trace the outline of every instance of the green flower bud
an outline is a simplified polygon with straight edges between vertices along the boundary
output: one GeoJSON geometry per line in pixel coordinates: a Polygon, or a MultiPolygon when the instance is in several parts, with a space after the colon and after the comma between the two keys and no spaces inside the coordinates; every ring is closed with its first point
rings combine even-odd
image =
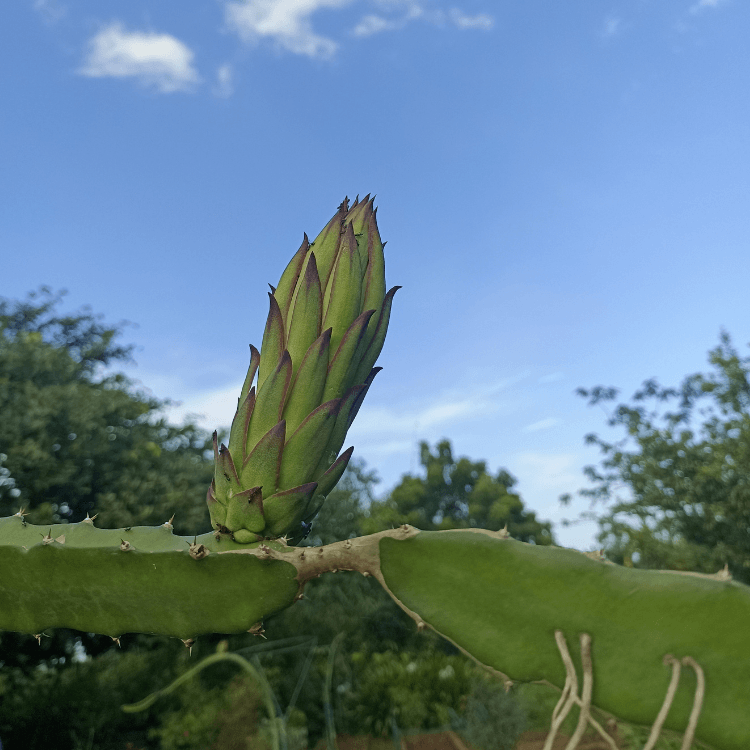
{"type": "Polygon", "coordinates": [[[347,198],[312,244],[306,236],[270,296],[270,307],[260,352],[251,345],[251,360],[231,429],[228,447],[219,444],[214,432],[215,473],[207,498],[213,528],[243,544],[286,535],[297,542],[343,473],[352,455],[353,446],[340,453],[348,431],[378,370],[374,365],[385,340],[395,287],[386,293],[383,246],[376,223],[376,211],[369,196],[349,208],[347,198]]]}

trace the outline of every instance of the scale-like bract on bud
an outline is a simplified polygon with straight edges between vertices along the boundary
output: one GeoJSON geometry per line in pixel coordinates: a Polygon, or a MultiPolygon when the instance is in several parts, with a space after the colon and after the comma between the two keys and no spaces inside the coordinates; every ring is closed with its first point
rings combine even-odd
{"type": "Polygon", "coordinates": [[[215,473],[207,498],[213,527],[220,533],[231,535],[236,542],[247,543],[283,536],[298,541],[344,472],[354,448],[341,452],[348,431],[378,370],[374,365],[385,341],[395,287],[386,293],[384,255],[372,199],[368,196],[349,207],[347,198],[312,244],[306,237],[270,294],[270,307],[260,352],[251,345],[251,360],[231,429],[228,446],[219,445],[214,433],[215,473]]]}

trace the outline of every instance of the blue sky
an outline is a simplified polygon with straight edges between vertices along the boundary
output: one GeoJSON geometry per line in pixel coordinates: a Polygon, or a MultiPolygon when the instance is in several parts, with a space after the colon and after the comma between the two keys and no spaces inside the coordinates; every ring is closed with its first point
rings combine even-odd
{"type": "Polygon", "coordinates": [[[528,507],[553,522],[560,544],[593,549],[596,524],[558,525],[588,507],[584,500],[562,509],[556,498],[586,485],[580,468],[600,458],[582,439],[591,430],[607,436],[604,413],[574,395],[576,386],[617,385],[628,397],[646,377],[674,385],[686,374],[706,369],[706,355],[725,326],[742,352],[749,340],[750,214],[750,6],[737,0],[544,3],[476,0],[272,0],[181,2],[21,0],[0,9],[0,133],[4,147],[0,175],[0,295],[17,299],[42,284],[68,289],[67,309],[89,304],[110,321],[133,320],[125,339],[138,345],[137,364],[125,370],[156,395],[182,401],[172,416],[200,413],[207,428],[229,424],[248,360],[248,343],[260,344],[267,311],[266,283],[275,283],[305,232],[316,235],[344,197],[376,192],[389,286],[399,284],[380,373],[349,435],[356,454],[379,472],[383,493],[406,471],[418,469],[417,441],[450,438],[456,452],[510,470],[528,507]]]}

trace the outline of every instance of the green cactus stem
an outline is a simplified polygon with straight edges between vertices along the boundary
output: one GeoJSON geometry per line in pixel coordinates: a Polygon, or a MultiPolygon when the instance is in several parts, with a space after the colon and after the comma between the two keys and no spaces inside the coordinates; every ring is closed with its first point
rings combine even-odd
{"type": "MultiPolygon", "coordinates": [[[[556,633],[573,642],[585,633],[591,640],[590,704],[632,723],[650,726],[658,717],[670,684],[670,671],[664,657],[694,660],[705,677],[705,692],[694,736],[720,750],[747,750],[750,726],[750,587],[732,581],[727,574],[708,575],[623,568],[569,549],[523,544],[500,533],[473,529],[423,533],[409,526],[322,547],[288,547],[278,541],[245,546],[211,534],[193,539],[174,536],[168,527],[99,530],[86,523],[36,528],[17,516],[0,520],[0,629],[36,634],[51,627],[66,627],[118,637],[127,632],[152,632],[189,639],[206,632],[237,633],[300,598],[305,582],[328,571],[353,570],[375,577],[421,629],[431,627],[483,665],[510,681],[547,683],[563,690],[571,679],[556,633]]],[[[688,670],[674,692],[663,726],[679,731],[688,727],[697,690],[688,670]]],[[[574,668],[586,673],[585,660],[573,653],[574,668]]]]}
{"type": "MultiPolygon", "coordinates": [[[[218,553],[240,546],[226,538],[217,539],[212,533],[196,537],[174,536],[169,522],[159,527],[135,527],[127,529],[97,529],[89,522],[38,527],[24,522],[21,514],[0,520],[0,629],[38,634],[50,628],[63,627],[119,637],[128,632],[142,632],[173,636],[189,641],[202,634],[245,632],[265,617],[292,604],[301,591],[293,565],[261,556],[246,560],[218,553]]],[[[268,548],[284,548],[281,542],[268,542],[268,548]]]]}

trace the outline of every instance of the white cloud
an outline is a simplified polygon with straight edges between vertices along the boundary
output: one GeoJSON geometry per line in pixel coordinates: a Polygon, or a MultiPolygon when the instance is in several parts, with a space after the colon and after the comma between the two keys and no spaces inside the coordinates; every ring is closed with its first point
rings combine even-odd
{"type": "Polygon", "coordinates": [[[368,15],[363,17],[353,31],[354,36],[365,37],[381,32],[394,29],[400,27],[397,22],[374,15],[368,15]]]}
{"type": "Polygon", "coordinates": [[[561,420],[554,418],[547,418],[528,425],[523,428],[523,432],[534,432],[549,429],[560,424],[561,420]]]}
{"type": "MultiPolygon", "coordinates": [[[[462,391],[447,391],[428,401],[411,407],[395,406],[375,406],[365,402],[351,429],[358,439],[377,442],[381,451],[384,435],[394,446],[413,445],[415,433],[422,431],[446,430],[452,425],[493,414],[503,410],[508,412],[508,404],[498,398],[498,394],[516,383],[519,378],[509,378],[491,384],[467,388],[462,391]]],[[[179,404],[167,410],[169,419],[178,423],[189,415],[197,415],[200,426],[212,430],[220,426],[229,427],[237,406],[237,398],[243,384],[239,380],[230,387],[190,394],[181,399],[179,395],[184,386],[176,381],[160,379],[153,375],[149,375],[149,381],[156,392],[174,393],[179,404]]]]}
{"type": "Polygon", "coordinates": [[[700,12],[705,9],[710,8],[714,8],[721,4],[723,4],[724,0],[700,0],[690,8],[690,12],[694,14],[700,12]]]}
{"type": "MultiPolygon", "coordinates": [[[[242,382],[238,381],[233,385],[227,388],[194,394],[177,401],[176,405],[166,409],[167,418],[174,423],[181,424],[186,418],[194,418],[198,425],[210,431],[223,427],[229,428],[237,407],[238,396],[242,387],[242,382]]],[[[162,388],[163,392],[179,392],[174,389],[170,391],[162,388]]]]}
{"type": "Polygon", "coordinates": [[[63,18],[67,11],[67,8],[55,0],[34,0],[33,8],[42,18],[46,24],[53,25],[63,18]]]}
{"type": "Polygon", "coordinates": [[[494,24],[493,18],[487,14],[467,15],[455,7],[448,12],[439,9],[433,10],[427,10],[417,2],[410,0],[380,0],[380,5],[390,10],[403,11],[401,15],[395,18],[386,18],[382,16],[372,15],[365,15],[353,31],[354,36],[365,37],[379,32],[403,29],[409,22],[419,19],[432,25],[443,26],[449,23],[459,30],[470,30],[477,29],[488,30],[492,28],[494,24]]]}
{"type": "Polygon", "coordinates": [[[170,35],[151,32],[128,31],[118,22],[114,22],[103,29],[90,40],[87,58],[84,65],[78,72],[83,75],[93,77],[135,78],[144,84],[155,86],[162,94],[188,89],[200,79],[193,65],[193,52],[182,42],[170,35]]]}
{"type": "Polygon", "coordinates": [[[246,0],[242,2],[228,2],[225,7],[225,16],[228,27],[237,34],[243,41],[252,42],[264,37],[272,39],[282,48],[297,54],[326,58],[334,54],[338,46],[333,40],[319,35],[312,29],[311,16],[318,10],[328,7],[336,8],[348,5],[352,0],[246,0]]]}
{"type": "Polygon", "coordinates": [[[452,24],[458,29],[467,30],[473,29],[490,30],[494,24],[493,18],[487,14],[478,14],[474,16],[468,16],[456,8],[450,10],[449,18],[452,24]]]}
{"type": "Polygon", "coordinates": [[[516,474],[524,477],[524,487],[523,492],[532,492],[536,495],[543,495],[547,497],[550,505],[557,502],[558,495],[570,490],[570,486],[580,487],[582,479],[581,473],[578,467],[578,456],[573,453],[553,453],[523,452],[513,457],[513,466],[516,474]]]}
{"type": "Polygon", "coordinates": [[[233,78],[233,68],[229,63],[221,65],[217,70],[216,77],[216,83],[214,87],[214,94],[219,97],[223,98],[227,98],[232,95],[234,91],[233,78]]]}

